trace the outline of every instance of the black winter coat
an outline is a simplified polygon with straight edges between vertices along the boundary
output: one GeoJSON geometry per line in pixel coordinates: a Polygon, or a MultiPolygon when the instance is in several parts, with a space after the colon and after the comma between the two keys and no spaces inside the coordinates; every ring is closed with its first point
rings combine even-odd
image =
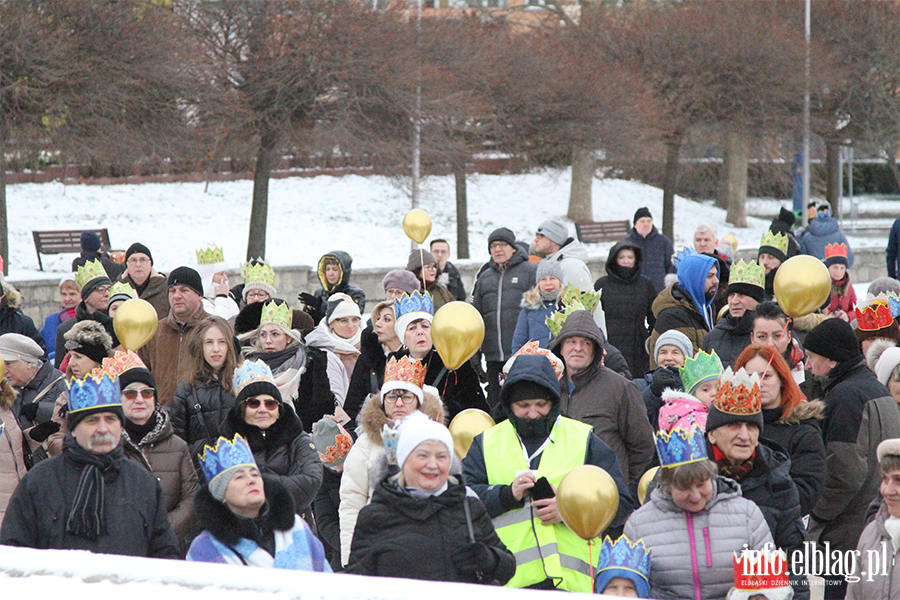
{"type": "Polygon", "coordinates": [[[195,467],[199,467],[198,455],[202,452],[205,444],[214,445],[217,439],[222,425],[235,404],[235,397],[230,393],[225,391],[220,383],[214,379],[199,379],[193,386],[187,381],[181,382],[176,389],[169,412],[175,434],[188,443],[195,467]]]}
{"type": "Polygon", "coordinates": [[[490,565],[485,565],[484,582],[506,583],[516,572],[515,558],[499,538],[483,504],[475,497],[467,496],[465,486],[451,478],[448,489],[441,495],[420,499],[411,496],[390,479],[386,479],[377,486],[371,503],[361,510],[353,538],[352,548],[347,569],[348,573],[440,581],[476,583],[475,572],[463,572],[458,569],[460,554],[471,546],[463,502],[468,503],[476,542],[487,546],[491,556],[490,565]]]}
{"type": "Polygon", "coordinates": [[[515,253],[505,265],[498,265],[491,261],[479,274],[475,284],[472,303],[483,317],[485,328],[485,334],[482,351],[487,361],[506,361],[511,355],[512,338],[515,331],[521,306],[522,295],[535,285],[536,265],[528,261],[528,254],[517,246],[515,253]]]}
{"type": "Polygon", "coordinates": [[[449,280],[447,286],[447,288],[455,300],[462,301],[467,301],[467,294],[458,269],[451,262],[447,262],[443,272],[444,274],[448,275],[449,280]]]}
{"type": "Polygon", "coordinates": [[[49,361],[43,361],[40,368],[30,382],[21,388],[15,388],[19,393],[13,405],[13,410],[18,420],[20,427],[27,429],[37,424],[49,421],[53,415],[56,400],[67,388],[64,375],[52,366],[49,361]],[[38,408],[36,416],[33,420],[21,414],[22,406],[32,403],[46,388],[50,388],[38,401],[38,408]]]}
{"type": "Polygon", "coordinates": [[[656,321],[651,308],[657,293],[653,283],[640,273],[642,264],[642,249],[627,239],[616,243],[610,251],[606,266],[607,275],[597,280],[594,285],[595,290],[602,292],[601,301],[606,320],[608,341],[622,352],[631,373],[643,373],[649,369],[649,357],[644,345],[656,321]],[[616,262],[619,251],[628,248],[635,253],[635,266],[629,269],[622,268],[616,262]]]}
{"type": "MultiPolygon", "coordinates": [[[[52,458],[38,463],[19,484],[10,500],[0,532],[0,544],[41,549],[73,549],[88,550],[95,553],[178,559],[181,555],[175,536],[167,518],[166,503],[160,484],[154,476],[142,466],[125,459],[121,446],[116,451],[120,456],[105,474],[105,517],[106,533],[93,540],[66,531],[66,524],[83,469],[70,459],[68,450],[52,458]]],[[[66,443],[76,443],[70,436],[66,443]]]]}
{"type": "Polygon", "coordinates": [[[342,472],[337,472],[327,467],[323,467],[323,482],[313,503],[317,534],[324,547],[327,559],[335,572],[342,571],[341,558],[339,509],[340,501],[340,491],[342,472]]]}
{"type": "MultiPolygon", "coordinates": [[[[480,381],[471,361],[467,361],[456,371],[445,371],[443,362],[436,349],[432,348],[422,362],[426,367],[425,384],[436,387],[447,412],[446,419],[448,423],[461,411],[470,408],[475,408],[490,413],[490,408],[487,403],[480,381]]],[[[398,360],[404,356],[409,356],[408,348],[403,347],[390,355],[398,360]]]]}
{"type": "Polygon", "coordinates": [[[791,461],[790,474],[798,490],[802,515],[810,514],[821,492],[826,473],[825,447],[822,438],[820,424],[825,406],[819,401],[803,402],[795,408],[787,419],[783,418],[783,408],[763,409],[765,424],[760,437],[774,442],[787,451],[791,461]]]}
{"type": "Polygon", "coordinates": [[[242,414],[241,405],[236,405],[230,412],[219,434],[232,439],[235,433],[239,433],[248,441],[260,473],[271,476],[285,486],[292,497],[297,515],[307,515],[322,482],[322,465],[309,434],[304,431],[301,422],[289,404],[281,403],[279,418],[265,431],[244,421],[242,414]]]}
{"type": "MultiPolygon", "coordinates": [[[[17,333],[31,338],[43,349],[46,357],[47,351],[42,335],[35,325],[33,320],[21,311],[21,294],[16,290],[8,288],[0,303],[0,335],[8,333],[17,333]]],[[[1,294],[4,288],[0,288],[1,294]]]]}
{"type": "Polygon", "coordinates": [[[751,336],[755,314],[753,311],[746,311],[742,317],[735,319],[729,313],[723,316],[705,338],[700,348],[709,354],[713,349],[722,362],[723,367],[733,366],[739,355],[751,342],[751,336]]]}
{"type": "Polygon", "coordinates": [[[314,297],[320,301],[319,306],[315,308],[307,307],[307,312],[312,316],[316,325],[326,315],[326,304],[331,295],[337,293],[344,293],[350,296],[358,306],[361,314],[365,313],[366,298],[365,293],[362,289],[349,283],[352,270],[352,258],[348,253],[341,251],[334,251],[322,256],[317,264],[317,274],[322,287],[314,291],[314,297]],[[340,263],[342,273],[339,282],[333,286],[327,283],[324,261],[327,257],[335,259],[340,263]]]}
{"type": "Polygon", "coordinates": [[[387,358],[371,323],[362,331],[360,339],[360,352],[350,379],[348,391],[343,407],[349,416],[355,420],[369,394],[379,392],[384,379],[384,374],[387,358]]]}

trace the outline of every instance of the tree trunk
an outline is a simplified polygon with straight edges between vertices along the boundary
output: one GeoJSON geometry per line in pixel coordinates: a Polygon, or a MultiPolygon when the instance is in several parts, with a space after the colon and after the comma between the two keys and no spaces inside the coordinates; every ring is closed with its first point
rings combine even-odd
{"type": "Polygon", "coordinates": [[[718,176],[718,180],[717,193],[713,204],[718,208],[724,209],[728,209],[728,176],[731,160],[730,149],[728,135],[726,131],[723,157],[723,161],[718,176]]]}
{"type": "Polygon", "coordinates": [[[832,209],[832,213],[835,218],[839,219],[841,214],[840,212],[841,208],[840,203],[841,196],[840,183],[840,144],[835,141],[826,141],[826,200],[830,205],[832,209]]]}
{"type": "Polygon", "coordinates": [[[465,160],[454,166],[454,170],[456,197],[457,237],[457,256],[461,259],[465,259],[470,258],[469,249],[468,221],[467,208],[467,177],[465,160]]]}
{"type": "Polygon", "coordinates": [[[746,203],[748,179],[749,147],[749,140],[743,132],[735,131],[728,131],[727,136],[727,154],[729,158],[726,164],[726,189],[727,209],[726,222],[734,226],[743,228],[747,226],[746,213],[746,203]]]}
{"type": "Polygon", "coordinates": [[[667,143],[666,163],[665,168],[663,188],[663,213],[662,217],[663,227],[663,234],[674,241],[674,198],[678,182],[679,170],[679,160],[681,140],[681,136],[679,135],[667,143]]]}
{"type": "Polygon", "coordinates": [[[573,149],[572,168],[572,174],[569,205],[567,214],[568,218],[575,222],[590,221],[594,220],[592,204],[592,187],[596,166],[593,150],[576,145],[573,149]]]}
{"type": "Polygon", "coordinates": [[[6,129],[0,122],[0,260],[2,260],[2,271],[4,276],[8,275],[9,265],[8,223],[7,216],[6,187],[6,160],[5,143],[6,129]]]}
{"type": "Polygon", "coordinates": [[[271,132],[267,131],[262,134],[258,151],[254,175],[254,183],[248,244],[246,257],[248,261],[255,258],[265,258],[266,252],[266,239],[269,179],[274,159],[275,135],[271,132]]]}

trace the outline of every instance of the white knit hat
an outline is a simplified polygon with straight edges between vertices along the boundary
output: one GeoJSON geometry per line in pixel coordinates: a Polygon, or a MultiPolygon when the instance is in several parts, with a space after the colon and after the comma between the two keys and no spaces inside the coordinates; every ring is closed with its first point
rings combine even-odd
{"type": "Polygon", "coordinates": [[[452,435],[447,427],[430,419],[423,413],[417,410],[402,420],[399,426],[399,438],[397,448],[397,463],[401,470],[409,455],[423,442],[430,440],[435,440],[445,445],[452,456],[454,447],[452,435]]]}
{"type": "Polygon", "coordinates": [[[349,295],[342,293],[338,293],[330,296],[327,302],[326,315],[327,322],[329,325],[336,319],[348,317],[356,317],[361,318],[361,314],[358,306],[349,295]]]}
{"type": "Polygon", "coordinates": [[[887,386],[890,380],[891,374],[900,363],[900,347],[890,347],[883,351],[874,367],[874,371],[878,379],[883,385],[887,386]]]}

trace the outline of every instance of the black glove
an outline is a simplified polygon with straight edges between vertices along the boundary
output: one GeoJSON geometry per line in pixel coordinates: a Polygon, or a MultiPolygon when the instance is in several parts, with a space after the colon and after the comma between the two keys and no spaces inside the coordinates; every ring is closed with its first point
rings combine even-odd
{"type": "Polygon", "coordinates": [[[683,390],[683,385],[677,367],[662,367],[654,371],[651,386],[651,392],[656,398],[661,398],[663,392],[667,387],[676,390],[683,390]]]}
{"type": "Polygon", "coordinates": [[[315,297],[314,295],[305,292],[298,294],[298,299],[305,304],[307,308],[307,312],[317,312],[321,310],[322,304],[322,298],[315,297]]]}
{"type": "Polygon", "coordinates": [[[31,402],[22,406],[20,410],[20,415],[30,421],[33,422],[36,418],[39,406],[39,403],[35,402],[31,402]]]}
{"type": "Polygon", "coordinates": [[[60,423],[53,421],[48,421],[31,428],[28,432],[29,437],[37,443],[42,443],[53,434],[58,432],[61,428],[60,423]]]}
{"type": "Polygon", "coordinates": [[[455,563],[459,572],[464,573],[474,573],[478,571],[489,574],[493,572],[497,565],[497,557],[493,550],[484,543],[477,542],[475,543],[470,543],[462,547],[455,557],[455,563]]]}

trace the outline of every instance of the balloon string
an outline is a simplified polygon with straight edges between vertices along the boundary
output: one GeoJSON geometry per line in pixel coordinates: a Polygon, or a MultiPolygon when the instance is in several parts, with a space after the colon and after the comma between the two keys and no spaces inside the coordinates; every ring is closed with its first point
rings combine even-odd
{"type": "MultiPolygon", "coordinates": [[[[445,378],[443,387],[440,394],[443,399],[446,392],[446,388],[449,383],[449,376],[445,378]]],[[[457,373],[456,371],[450,371],[454,378],[454,383],[455,387],[458,384],[457,373]]]]}
{"type": "Polygon", "coordinates": [[[589,540],[588,543],[589,555],[589,559],[590,577],[593,588],[594,576],[592,553],[593,540],[589,540]]]}
{"type": "Polygon", "coordinates": [[[425,276],[424,253],[422,246],[420,244],[419,248],[420,252],[420,272],[422,285],[422,289],[423,295],[426,290],[425,276]]]}
{"type": "MultiPolygon", "coordinates": [[[[782,341],[786,333],[788,326],[790,323],[790,317],[788,317],[780,335],[778,339],[779,342],[782,341]]],[[[765,378],[769,369],[774,358],[775,353],[773,353],[768,361],[767,365],[762,375],[761,379],[765,378]]]]}

